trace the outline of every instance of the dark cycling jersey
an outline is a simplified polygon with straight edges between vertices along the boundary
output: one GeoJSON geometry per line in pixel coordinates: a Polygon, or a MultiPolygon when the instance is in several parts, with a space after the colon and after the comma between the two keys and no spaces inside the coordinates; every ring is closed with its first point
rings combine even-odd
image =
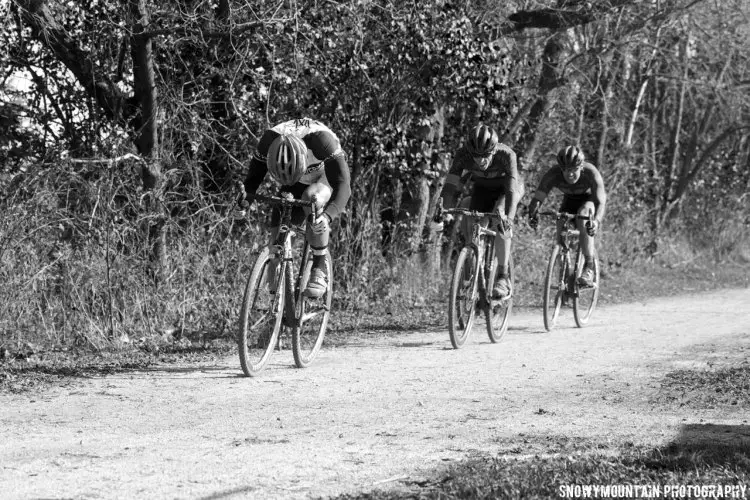
{"type": "Polygon", "coordinates": [[[518,171],[516,154],[512,149],[504,144],[499,144],[486,170],[482,170],[475,162],[474,158],[464,145],[457,150],[450,170],[446,178],[446,182],[443,192],[443,196],[449,207],[453,205],[453,197],[462,185],[464,180],[473,180],[473,188],[470,209],[489,213],[502,196],[505,214],[512,218],[515,216],[516,206],[523,193],[523,188],[518,171]]]}
{"type": "Polygon", "coordinates": [[[248,174],[245,180],[245,190],[250,195],[255,193],[264,179],[267,172],[267,154],[272,142],[282,134],[290,134],[301,138],[307,147],[307,167],[298,184],[307,185],[319,182],[329,185],[332,191],[331,198],[325,209],[326,213],[332,218],[343,210],[351,194],[350,179],[350,171],[338,138],[329,128],[320,122],[306,118],[283,122],[265,131],[251,160],[248,174]]]}
{"type": "Polygon", "coordinates": [[[519,180],[516,155],[512,149],[504,144],[499,144],[488,168],[484,171],[475,163],[471,154],[464,146],[458,149],[446,180],[446,184],[458,187],[462,174],[468,174],[475,185],[493,190],[504,188],[506,192],[515,191],[519,180]]]}

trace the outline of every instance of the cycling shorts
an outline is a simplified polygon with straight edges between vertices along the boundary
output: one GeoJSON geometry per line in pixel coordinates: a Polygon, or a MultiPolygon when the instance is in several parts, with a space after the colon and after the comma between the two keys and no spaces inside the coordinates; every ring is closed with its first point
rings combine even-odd
{"type": "Polygon", "coordinates": [[[593,195],[586,195],[582,196],[564,196],[560,207],[558,211],[568,213],[577,214],[581,207],[587,202],[593,202],[593,195]]]}
{"type": "Polygon", "coordinates": [[[488,213],[493,212],[499,201],[503,200],[506,193],[504,187],[494,188],[489,188],[482,186],[475,185],[470,196],[471,200],[469,210],[488,213]]]}

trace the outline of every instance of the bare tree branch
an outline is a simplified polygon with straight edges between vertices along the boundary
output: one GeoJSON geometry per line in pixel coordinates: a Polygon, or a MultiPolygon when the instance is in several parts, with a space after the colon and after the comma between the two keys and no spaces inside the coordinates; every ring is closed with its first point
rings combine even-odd
{"type": "Polygon", "coordinates": [[[94,66],[93,59],[89,53],[81,49],[77,42],[53,16],[48,7],[46,0],[15,0],[22,18],[25,23],[31,27],[33,36],[56,56],[75,76],[80,85],[92,96],[108,118],[117,122],[125,123],[134,110],[129,105],[126,97],[113,81],[94,66]]]}

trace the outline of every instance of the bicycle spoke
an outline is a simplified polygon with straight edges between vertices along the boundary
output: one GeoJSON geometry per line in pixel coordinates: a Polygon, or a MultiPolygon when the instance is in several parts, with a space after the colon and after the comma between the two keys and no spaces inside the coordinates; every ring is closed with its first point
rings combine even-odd
{"type": "MultiPolygon", "coordinates": [[[[495,343],[499,341],[506,332],[508,328],[513,304],[514,282],[514,268],[512,256],[510,256],[508,262],[510,289],[509,297],[499,300],[491,300],[485,314],[487,332],[491,342],[495,343]]],[[[493,289],[494,284],[491,283],[488,287],[490,294],[493,289]]],[[[490,255],[490,259],[494,259],[494,255],[490,255]]]]}
{"type": "Polygon", "coordinates": [[[463,345],[468,337],[472,327],[475,315],[480,313],[476,308],[475,300],[477,283],[475,283],[477,259],[473,247],[464,247],[459,254],[451,283],[448,312],[449,334],[452,345],[457,349],[463,345]]]}
{"type": "MultiPolygon", "coordinates": [[[[592,286],[582,286],[576,282],[575,288],[576,292],[574,299],[574,317],[578,327],[582,327],[587,324],[595,308],[597,302],[599,291],[599,264],[596,258],[594,258],[593,267],[594,265],[594,278],[592,286]]],[[[583,255],[579,252],[578,259],[580,264],[577,268],[576,277],[580,276],[583,268],[583,255]]]]}
{"type": "MultiPolygon", "coordinates": [[[[301,293],[297,307],[297,315],[298,319],[296,327],[293,331],[293,351],[296,367],[303,368],[307,366],[314,360],[322,345],[331,310],[332,296],[332,268],[329,256],[326,261],[327,267],[326,271],[328,276],[328,288],[321,298],[311,298],[301,293]]],[[[311,271],[312,262],[310,254],[306,253],[304,262],[302,264],[301,271],[304,275],[300,281],[301,287],[305,287],[311,271]]]]}
{"type": "Polygon", "coordinates": [[[557,320],[567,288],[565,278],[564,260],[561,254],[561,249],[560,245],[555,245],[549,259],[543,292],[543,316],[545,328],[549,332],[556,324],[557,320]]]}
{"type": "Polygon", "coordinates": [[[268,249],[264,249],[258,258],[246,286],[240,318],[240,329],[238,339],[238,343],[241,365],[244,373],[248,376],[256,375],[263,370],[271,355],[281,328],[283,299],[283,290],[279,289],[278,293],[271,293],[268,289],[268,268],[273,265],[268,249]]]}

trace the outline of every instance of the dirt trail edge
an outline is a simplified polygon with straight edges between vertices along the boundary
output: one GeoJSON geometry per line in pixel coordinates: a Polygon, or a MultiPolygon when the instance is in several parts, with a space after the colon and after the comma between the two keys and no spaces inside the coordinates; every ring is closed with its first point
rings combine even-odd
{"type": "Polygon", "coordinates": [[[654,407],[649,401],[664,374],[678,368],[700,368],[740,362],[750,343],[750,288],[599,308],[588,328],[577,329],[568,310],[556,332],[544,333],[540,311],[515,313],[508,333],[497,346],[489,343],[481,325],[461,350],[451,350],[446,330],[366,339],[336,348],[326,346],[310,369],[294,369],[291,351],[277,353],[271,366],[259,378],[242,378],[236,355],[210,365],[175,366],[86,380],[38,394],[0,395],[0,497],[9,498],[306,498],[392,487],[429,476],[454,461],[473,456],[513,450],[515,457],[531,451],[524,442],[551,435],[616,444],[628,441],[645,445],[661,445],[675,438],[682,425],[693,423],[739,424],[748,417],[747,413],[712,410],[676,410],[654,407]]]}

